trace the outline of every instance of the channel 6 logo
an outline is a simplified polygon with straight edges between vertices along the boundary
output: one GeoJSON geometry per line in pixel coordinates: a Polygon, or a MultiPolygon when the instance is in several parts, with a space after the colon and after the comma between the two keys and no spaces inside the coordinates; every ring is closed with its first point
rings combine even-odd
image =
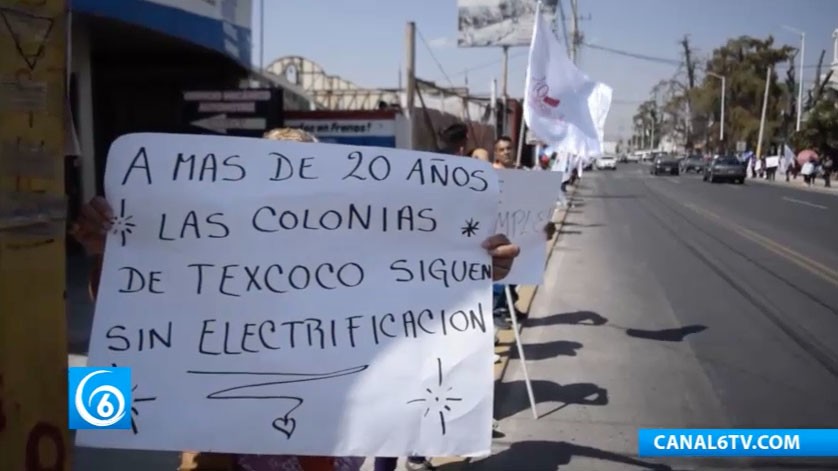
{"type": "Polygon", "coordinates": [[[69,428],[74,430],[83,429],[131,429],[131,377],[130,368],[124,367],[70,367],[68,373],[69,428]]]}

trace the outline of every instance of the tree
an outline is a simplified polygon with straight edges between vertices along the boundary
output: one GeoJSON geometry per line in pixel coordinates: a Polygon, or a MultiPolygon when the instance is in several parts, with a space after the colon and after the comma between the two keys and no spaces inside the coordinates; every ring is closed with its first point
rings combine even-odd
{"type": "Polygon", "coordinates": [[[776,74],[773,70],[777,64],[788,60],[793,57],[795,49],[789,46],[774,47],[774,38],[761,39],[744,36],[729,40],[726,44],[714,50],[704,70],[726,77],[725,143],[718,143],[720,119],[721,81],[707,73],[702,83],[696,90],[696,107],[707,119],[709,125],[705,139],[711,147],[724,147],[729,150],[733,147],[730,143],[745,141],[750,149],[756,148],[759,131],[766,72],[770,67],[771,77],[765,131],[766,142],[770,142],[780,124],[781,111],[789,93],[784,84],[778,83],[776,74]]]}
{"type": "Polygon", "coordinates": [[[824,87],[820,93],[819,98],[807,115],[807,119],[802,123],[801,130],[791,136],[792,147],[798,151],[811,148],[820,154],[827,154],[838,157],[838,92],[834,88],[824,87]]]}
{"type": "MultiPolygon", "coordinates": [[[[775,46],[773,36],[764,39],[743,36],[730,39],[723,45],[713,50],[703,68],[693,64],[693,54],[687,37],[680,43],[684,49],[685,63],[673,79],[662,81],[652,91],[663,95],[662,115],[655,124],[683,139],[686,147],[703,142],[706,148],[724,147],[731,149],[736,141],[745,141],[751,149],[755,148],[759,130],[766,71],[794,57],[795,49],[789,46],[775,46]],[[696,68],[726,77],[725,116],[725,143],[719,143],[721,91],[721,80],[707,73],[698,81],[696,68]]],[[[781,130],[781,110],[789,110],[789,83],[778,83],[776,75],[772,70],[772,81],[769,91],[769,104],[766,115],[766,143],[770,141],[781,130]]],[[[650,111],[657,110],[656,106],[650,109],[647,101],[639,106],[635,119],[651,125],[650,111]]],[[[660,136],[661,129],[656,129],[656,136],[660,136]]]]}
{"type": "Polygon", "coordinates": [[[655,100],[645,100],[639,107],[634,117],[636,131],[640,131],[641,143],[645,143],[647,148],[656,148],[661,136],[662,123],[658,107],[655,100]]]}

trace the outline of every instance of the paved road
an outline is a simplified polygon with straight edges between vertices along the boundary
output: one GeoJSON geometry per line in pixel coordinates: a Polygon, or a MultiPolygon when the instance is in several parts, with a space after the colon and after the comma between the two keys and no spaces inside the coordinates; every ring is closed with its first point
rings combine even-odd
{"type": "MultiPolygon", "coordinates": [[[[573,210],[547,269],[544,287],[538,292],[523,339],[541,419],[534,422],[528,409],[520,362],[514,362],[498,390],[498,415],[507,436],[496,441],[496,454],[469,467],[474,470],[554,470],[669,469],[712,469],[747,469],[756,462],[743,460],[651,460],[635,458],[637,427],[838,427],[838,253],[827,244],[838,236],[838,197],[769,185],[729,185],[704,183],[696,177],[653,177],[640,165],[627,165],[614,173],[587,173],[577,198],[581,206],[573,210]]],[[[762,469],[838,469],[838,462],[796,460],[761,460],[762,469]]]]}

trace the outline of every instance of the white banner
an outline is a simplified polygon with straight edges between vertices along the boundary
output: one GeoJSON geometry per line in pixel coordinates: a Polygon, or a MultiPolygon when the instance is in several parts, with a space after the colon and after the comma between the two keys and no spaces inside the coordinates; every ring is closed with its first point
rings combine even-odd
{"type": "Polygon", "coordinates": [[[512,242],[520,247],[520,254],[516,259],[509,274],[502,281],[507,284],[539,285],[543,280],[546,261],[545,243],[547,242],[545,227],[551,220],[561,188],[562,174],[558,172],[530,172],[512,169],[498,169],[501,195],[497,226],[494,232],[506,234],[512,242]]]}
{"type": "Polygon", "coordinates": [[[524,117],[527,125],[540,140],[558,149],[585,156],[602,154],[605,122],[611,105],[612,90],[607,85],[593,81],[570,61],[564,48],[550,31],[544,19],[537,14],[533,32],[526,77],[524,108],[524,117]]]}
{"type": "Polygon", "coordinates": [[[77,433],[78,445],[115,448],[345,456],[468,455],[489,453],[493,396],[491,258],[480,244],[493,233],[499,195],[497,174],[483,161],[401,150],[213,136],[136,133],[118,138],[109,151],[105,186],[117,217],[108,239],[91,340],[89,364],[132,367],[136,430],[82,430],[77,433]]]}

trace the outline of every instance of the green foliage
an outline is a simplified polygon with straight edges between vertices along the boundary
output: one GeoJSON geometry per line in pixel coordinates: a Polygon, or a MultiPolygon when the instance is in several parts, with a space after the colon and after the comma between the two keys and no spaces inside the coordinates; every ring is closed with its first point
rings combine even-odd
{"type": "MultiPolygon", "coordinates": [[[[773,70],[777,64],[793,60],[796,51],[792,46],[775,46],[773,36],[764,39],[743,36],[729,40],[713,51],[703,68],[705,77],[691,89],[681,83],[678,93],[671,93],[661,108],[667,112],[671,121],[677,124],[676,114],[681,112],[680,122],[690,122],[688,134],[694,142],[712,149],[719,148],[720,105],[721,99],[721,80],[705,72],[711,72],[726,77],[725,116],[725,148],[732,149],[737,141],[745,141],[750,149],[755,149],[758,138],[766,76],[769,69],[771,76],[766,121],[764,146],[782,134],[788,135],[789,114],[794,105],[790,98],[794,84],[789,82],[789,76],[782,82],[773,70]],[[684,105],[687,101],[690,105],[688,111],[684,105]]],[[[640,105],[634,123],[655,123],[657,136],[661,125],[652,115],[658,109],[651,100],[640,105]]]]}
{"type": "Polygon", "coordinates": [[[791,138],[792,147],[798,152],[805,149],[812,149],[821,154],[838,155],[838,92],[832,88],[825,87],[816,102],[808,113],[805,120],[802,124],[800,132],[794,133],[791,138]]]}

